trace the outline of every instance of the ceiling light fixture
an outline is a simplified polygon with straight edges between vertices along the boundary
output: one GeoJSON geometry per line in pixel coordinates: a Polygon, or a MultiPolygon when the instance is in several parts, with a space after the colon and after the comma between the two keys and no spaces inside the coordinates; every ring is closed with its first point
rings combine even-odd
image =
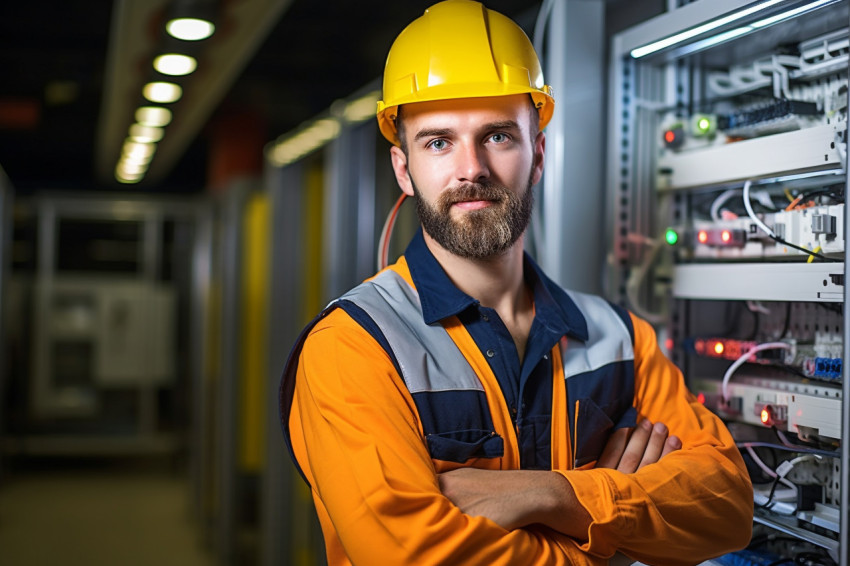
{"type": "Polygon", "coordinates": [[[129,133],[129,138],[136,142],[143,143],[152,143],[160,141],[164,135],[164,130],[160,127],[148,126],[137,123],[130,126],[129,133]]]}
{"type": "Polygon", "coordinates": [[[378,100],[380,100],[380,91],[373,91],[361,97],[345,104],[342,113],[346,121],[350,123],[358,123],[374,118],[378,100]]]}
{"type": "Polygon", "coordinates": [[[731,29],[689,44],[690,41],[699,36],[768,9],[787,0],[769,0],[730,14],[674,35],[634,49],[630,53],[631,57],[637,59],[671,48],[689,46],[682,55],[692,53],[730,40],[812,10],[837,2],[839,0],[818,0],[737,28],[731,29]]]}
{"type": "Polygon", "coordinates": [[[162,107],[152,106],[144,106],[137,109],[135,115],[136,121],[140,124],[146,126],[159,127],[163,127],[169,124],[172,118],[172,113],[170,109],[162,107]]]}
{"type": "Polygon", "coordinates": [[[139,163],[127,160],[121,160],[118,166],[122,173],[129,175],[143,175],[147,171],[148,165],[144,163],[139,163]]]}
{"type": "Polygon", "coordinates": [[[143,88],[143,94],[146,99],[152,102],[163,103],[171,103],[180,99],[182,95],[182,88],[178,85],[174,83],[158,81],[146,84],[143,88]]]}
{"type": "Polygon", "coordinates": [[[293,162],[321,147],[338,136],[342,127],[340,121],[334,118],[322,118],[309,123],[305,128],[292,136],[283,137],[271,147],[268,153],[269,158],[276,166],[281,167],[293,162]]]}
{"type": "Polygon", "coordinates": [[[133,141],[129,139],[124,143],[122,157],[135,162],[142,163],[146,163],[151,160],[156,150],[156,145],[151,143],[142,143],[133,141]]]}
{"type": "Polygon", "coordinates": [[[172,53],[160,55],[153,60],[153,67],[159,72],[166,75],[175,76],[182,76],[187,75],[195,71],[197,67],[197,60],[193,57],[187,55],[172,53]]]}
{"type": "Polygon", "coordinates": [[[140,173],[133,173],[124,169],[120,163],[116,166],[115,173],[115,177],[118,182],[125,184],[130,184],[137,183],[144,177],[144,172],[140,173]]]}
{"type": "Polygon", "coordinates": [[[205,39],[211,36],[215,32],[215,27],[213,23],[206,20],[195,18],[177,18],[169,21],[166,25],[167,32],[173,37],[187,41],[197,41],[205,39]]]}

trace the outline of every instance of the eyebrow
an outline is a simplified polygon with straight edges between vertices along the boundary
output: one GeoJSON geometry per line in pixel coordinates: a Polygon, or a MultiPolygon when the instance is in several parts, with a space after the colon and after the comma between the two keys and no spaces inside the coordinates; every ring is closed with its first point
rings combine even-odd
{"type": "Polygon", "coordinates": [[[510,120],[495,122],[488,124],[486,128],[487,130],[508,129],[519,129],[519,125],[516,121],[510,120]]]}
{"type": "Polygon", "coordinates": [[[423,138],[430,137],[439,137],[446,136],[452,133],[454,131],[450,129],[425,129],[417,132],[414,138],[414,141],[417,141],[423,138]]]}
{"type": "MultiPolygon", "coordinates": [[[[453,133],[455,131],[446,127],[441,129],[424,129],[417,132],[413,141],[417,141],[423,138],[430,137],[440,137],[447,136],[453,133]]],[[[486,124],[482,129],[486,131],[505,129],[511,129],[518,130],[519,126],[517,122],[512,120],[506,120],[504,121],[499,121],[486,124]]]]}

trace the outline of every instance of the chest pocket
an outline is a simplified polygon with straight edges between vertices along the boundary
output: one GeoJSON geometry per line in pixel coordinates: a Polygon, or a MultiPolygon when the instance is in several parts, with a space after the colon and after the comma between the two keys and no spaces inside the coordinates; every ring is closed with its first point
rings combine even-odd
{"type": "Polygon", "coordinates": [[[504,452],[503,439],[496,433],[483,386],[475,372],[441,324],[428,325],[424,322],[418,295],[414,289],[395,272],[388,269],[339,298],[354,304],[365,312],[378,328],[415,403],[431,458],[440,467],[440,462],[462,464],[478,458],[500,458],[504,452]]]}
{"type": "Polygon", "coordinates": [[[567,381],[568,398],[573,400],[570,407],[570,421],[573,427],[574,467],[578,468],[598,460],[612,432],[620,428],[633,427],[636,423],[636,410],[632,405],[634,385],[633,363],[628,362],[616,362],[592,372],[573,377],[567,381]]]}

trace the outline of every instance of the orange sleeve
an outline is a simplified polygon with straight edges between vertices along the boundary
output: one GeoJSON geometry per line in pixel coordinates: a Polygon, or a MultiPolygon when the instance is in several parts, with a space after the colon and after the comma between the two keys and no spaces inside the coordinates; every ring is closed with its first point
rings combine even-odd
{"type": "Polygon", "coordinates": [[[752,486],[742,458],[730,434],[718,417],[702,406],[687,389],[680,371],[659,349],[654,331],[648,323],[632,315],[635,332],[635,404],[639,419],[665,423],[670,431],[682,440],[683,448],[632,474],[603,469],[581,470],[561,472],[572,485],[580,501],[593,517],[585,549],[595,554],[609,555],[618,550],[637,560],[670,565],[692,564],[747,546],[751,536],[753,513],[752,486]]]}
{"type": "Polygon", "coordinates": [[[294,453],[310,484],[322,526],[331,565],[349,564],[366,565],[407,564],[522,565],[600,564],[605,562],[586,554],[570,538],[546,529],[521,529],[507,531],[486,518],[466,515],[441,494],[434,467],[423,439],[412,398],[386,353],[374,339],[344,312],[337,309],[314,327],[301,353],[290,425],[294,453]]]}

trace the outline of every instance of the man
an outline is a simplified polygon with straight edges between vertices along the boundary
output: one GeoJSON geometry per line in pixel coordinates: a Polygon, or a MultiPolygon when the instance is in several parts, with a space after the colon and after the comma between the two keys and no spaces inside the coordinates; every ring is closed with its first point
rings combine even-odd
{"type": "Polygon", "coordinates": [[[391,160],[401,191],[415,199],[422,227],[398,262],[329,305],[301,336],[284,373],[280,396],[284,432],[297,464],[312,490],[331,564],[601,564],[617,552],[653,564],[691,564],[747,545],[751,531],[752,487],[729,431],[686,390],[680,372],[661,354],[650,325],[599,298],[563,290],[546,277],[522,248],[532,205],[531,187],[543,173],[545,127],[555,105],[527,36],[507,18],[469,0],[448,0],[432,7],[399,35],[388,56],[378,117],[381,130],[392,143],[391,160]]]}

